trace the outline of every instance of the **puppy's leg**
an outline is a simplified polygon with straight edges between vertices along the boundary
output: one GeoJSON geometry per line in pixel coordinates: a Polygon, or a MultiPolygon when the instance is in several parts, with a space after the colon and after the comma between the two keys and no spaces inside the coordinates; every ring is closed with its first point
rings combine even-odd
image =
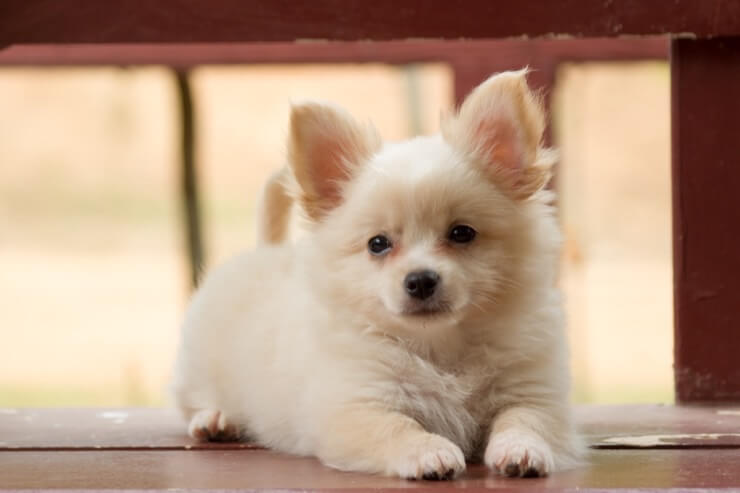
{"type": "Polygon", "coordinates": [[[289,228],[293,201],[288,192],[289,175],[290,171],[286,166],[271,176],[263,187],[257,210],[257,244],[280,244],[286,239],[289,228]]]}
{"type": "Polygon", "coordinates": [[[556,470],[571,467],[577,464],[580,451],[580,445],[570,423],[569,411],[564,404],[555,403],[551,406],[513,406],[500,411],[494,419],[484,458],[486,464],[499,473],[511,477],[537,477],[544,476],[556,470]]]}
{"type": "Polygon", "coordinates": [[[194,413],[190,419],[188,430],[189,435],[193,438],[199,441],[236,441],[240,439],[239,427],[235,424],[228,421],[224,413],[218,410],[204,409],[194,413]]]}
{"type": "Polygon", "coordinates": [[[344,470],[378,473],[398,476],[409,479],[452,479],[465,469],[465,458],[460,448],[444,437],[425,431],[417,421],[400,413],[376,409],[362,409],[356,408],[344,410],[334,415],[321,436],[318,457],[327,465],[344,470]]]}

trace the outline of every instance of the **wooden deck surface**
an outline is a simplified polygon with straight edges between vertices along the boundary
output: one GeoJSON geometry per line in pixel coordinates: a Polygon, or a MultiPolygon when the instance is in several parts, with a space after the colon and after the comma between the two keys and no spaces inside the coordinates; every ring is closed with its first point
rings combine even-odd
{"type": "Polygon", "coordinates": [[[153,409],[0,409],[0,489],[68,489],[77,490],[108,489],[159,490],[191,488],[213,490],[229,489],[268,490],[297,489],[315,491],[339,490],[366,491],[381,489],[544,489],[553,490],[621,488],[637,489],[712,488],[740,487],[740,407],[644,406],[584,406],[576,409],[580,426],[590,446],[587,464],[580,468],[541,479],[506,479],[495,475],[480,465],[471,465],[460,479],[445,483],[416,482],[370,475],[338,472],[325,467],[314,459],[288,456],[244,444],[199,444],[186,437],[184,424],[173,411],[153,409]]]}

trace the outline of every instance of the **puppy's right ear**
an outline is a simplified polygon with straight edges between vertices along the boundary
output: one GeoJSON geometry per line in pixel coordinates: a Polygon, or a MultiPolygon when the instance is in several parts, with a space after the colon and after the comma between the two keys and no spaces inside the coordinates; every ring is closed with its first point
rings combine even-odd
{"type": "Polygon", "coordinates": [[[326,104],[316,103],[305,103],[292,106],[290,119],[289,160],[299,191],[298,199],[307,215],[312,220],[317,221],[342,202],[343,187],[362,164],[370,158],[381,146],[381,140],[373,127],[360,125],[348,114],[340,108],[326,104]]]}

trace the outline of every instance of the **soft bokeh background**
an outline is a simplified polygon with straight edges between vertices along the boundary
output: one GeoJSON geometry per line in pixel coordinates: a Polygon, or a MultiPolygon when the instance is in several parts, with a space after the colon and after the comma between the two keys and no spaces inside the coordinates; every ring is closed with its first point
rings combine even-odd
{"type": "MultiPolygon", "coordinates": [[[[161,405],[176,343],[179,323],[189,292],[178,196],[178,112],[173,74],[162,68],[90,69],[0,69],[0,406],[161,405]]],[[[669,150],[669,87],[666,63],[569,64],[561,69],[553,96],[553,134],[563,153],[556,184],[561,194],[562,222],[567,235],[563,280],[568,299],[576,400],[582,402],[672,402],[671,354],[672,339],[669,150]]],[[[289,101],[313,98],[329,99],[345,106],[360,119],[372,119],[387,140],[436,131],[440,112],[452,104],[452,73],[443,65],[396,67],[369,65],[210,67],[192,72],[197,118],[197,156],[203,193],[207,259],[209,266],[254,243],[253,222],[255,196],[267,175],[282,164],[289,101]]]]}

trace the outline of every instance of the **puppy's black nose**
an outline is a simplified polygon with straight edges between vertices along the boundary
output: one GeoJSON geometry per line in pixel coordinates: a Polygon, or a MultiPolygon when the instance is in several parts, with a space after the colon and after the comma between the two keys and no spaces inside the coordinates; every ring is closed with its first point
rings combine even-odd
{"type": "Polygon", "coordinates": [[[423,300],[432,296],[440,279],[439,275],[435,272],[430,270],[413,271],[407,275],[404,280],[404,286],[407,293],[412,297],[423,300]]]}

